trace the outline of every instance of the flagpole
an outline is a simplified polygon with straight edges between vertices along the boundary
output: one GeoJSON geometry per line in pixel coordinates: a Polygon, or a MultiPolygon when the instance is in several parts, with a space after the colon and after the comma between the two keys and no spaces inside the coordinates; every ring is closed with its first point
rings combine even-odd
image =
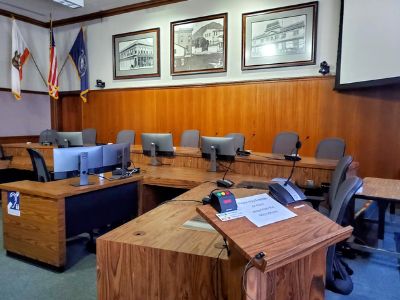
{"type": "Polygon", "coordinates": [[[47,87],[48,85],[47,86],[47,81],[45,79],[43,75],[39,69],[35,59],[34,58],[33,53],[30,53],[30,54],[32,58],[32,62],[33,60],[34,64],[36,67],[42,79],[45,86],[47,87]]]}
{"type": "Polygon", "coordinates": [[[62,74],[63,69],[66,64],[68,60],[68,57],[70,56],[67,56],[58,74],[58,77],[60,77],[61,72],[62,74]]]}

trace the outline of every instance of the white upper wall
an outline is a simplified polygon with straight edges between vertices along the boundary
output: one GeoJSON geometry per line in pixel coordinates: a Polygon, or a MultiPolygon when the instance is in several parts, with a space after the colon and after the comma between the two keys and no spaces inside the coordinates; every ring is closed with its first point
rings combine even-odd
{"type": "MultiPolygon", "coordinates": [[[[90,89],[95,89],[96,78],[106,82],[106,88],[118,88],[175,85],[237,81],[308,76],[318,75],[319,63],[325,59],[331,66],[331,72],[335,73],[339,25],[340,0],[329,0],[319,1],[318,26],[316,54],[316,65],[267,69],[248,71],[241,71],[241,39],[242,13],[246,13],[261,10],[308,2],[303,0],[190,0],[188,1],[91,21],[83,24],[87,42],[89,66],[90,89]],[[170,76],[170,22],[228,12],[227,72],[210,74],[177,76],[170,76]],[[118,80],[113,80],[113,70],[112,35],[122,33],[148,29],[160,26],[160,35],[161,77],[157,78],[118,80]]],[[[48,46],[49,42],[48,29],[17,21],[23,35],[46,79],[48,74],[48,46]]],[[[11,19],[0,16],[0,70],[0,87],[10,88],[11,26],[11,19]]],[[[55,28],[55,37],[58,54],[59,69],[64,62],[75,38],[80,28],[81,24],[74,24],[55,28]]],[[[22,89],[41,91],[47,91],[32,61],[30,59],[24,69],[24,78],[22,84],[22,89]]],[[[68,60],[60,78],[60,88],[64,91],[80,89],[80,84],[75,70],[68,60]]]]}
{"type": "MultiPolygon", "coordinates": [[[[49,33],[48,29],[44,28],[17,20],[18,27],[40,70],[47,81],[49,62],[49,33]]],[[[5,88],[11,88],[11,37],[12,19],[2,16],[0,16],[0,87],[5,88]]],[[[38,71],[37,71],[31,56],[23,67],[23,78],[21,88],[26,90],[41,91],[47,91],[47,87],[43,82],[38,71]]]]}
{"type": "MultiPolygon", "coordinates": [[[[319,63],[325,59],[331,66],[331,72],[335,73],[339,26],[340,0],[329,0],[319,1],[318,29],[317,40],[316,65],[295,67],[277,68],[242,72],[241,67],[241,33],[242,13],[244,13],[302,3],[311,1],[291,0],[274,0],[270,1],[260,0],[189,0],[189,1],[110,17],[85,23],[83,28],[86,30],[89,66],[90,89],[95,89],[96,78],[106,82],[106,88],[117,88],[176,85],[264,79],[309,76],[318,76],[319,63]],[[228,40],[227,72],[201,75],[170,76],[170,22],[228,12],[228,40]],[[118,80],[113,80],[113,68],[112,35],[147,29],[160,27],[160,37],[161,77],[157,78],[118,80]]],[[[81,25],[76,24],[56,29],[56,40],[61,60],[70,49],[61,49],[61,43],[70,47],[81,25]]],[[[61,77],[61,90],[74,90],[79,89],[79,82],[69,62],[61,77]]]]}

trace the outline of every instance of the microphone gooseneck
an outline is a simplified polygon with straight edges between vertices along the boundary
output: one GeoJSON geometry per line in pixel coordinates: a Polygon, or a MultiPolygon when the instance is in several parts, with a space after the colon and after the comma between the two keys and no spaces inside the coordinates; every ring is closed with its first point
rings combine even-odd
{"type": "MultiPolygon", "coordinates": [[[[286,186],[288,184],[292,177],[295,169],[295,164],[296,166],[297,159],[294,159],[293,162],[290,175],[289,176],[285,182],[284,185],[286,186]]],[[[295,147],[296,149],[295,154],[295,158],[297,158],[299,149],[302,147],[302,142],[299,140],[298,140],[295,147]]],[[[309,136],[307,136],[304,140],[304,142],[309,139],[309,136]]]]}

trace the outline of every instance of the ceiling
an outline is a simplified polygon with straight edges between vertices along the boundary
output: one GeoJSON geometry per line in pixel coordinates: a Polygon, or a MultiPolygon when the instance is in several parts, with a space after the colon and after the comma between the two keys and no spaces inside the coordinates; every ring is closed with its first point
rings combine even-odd
{"type": "Polygon", "coordinates": [[[39,21],[46,22],[50,21],[50,13],[53,20],[57,20],[69,18],[88,14],[119,7],[134,4],[150,1],[148,0],[84,0],[84,8],[72,9],[57,3],[52,0],[0,0],[0,9],[25,16],[39,21]]]}

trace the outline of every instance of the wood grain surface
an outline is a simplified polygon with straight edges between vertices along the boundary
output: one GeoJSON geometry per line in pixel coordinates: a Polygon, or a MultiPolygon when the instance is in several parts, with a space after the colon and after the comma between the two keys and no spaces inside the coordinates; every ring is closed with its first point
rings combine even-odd
{"type": "Polygon", "coordinates": [[[171,202],[163,205],[108,233],[97,239],[97,277],[98,299],[161,299],[212,299],[214,293],[220,293],[220,299],[226,299],[228,285],[217,288],[215,275],[217,267],[222,272],[228,273],[228,267],[226,251],[222,252],[219,261],[217,257],[221,251],[222,237],[216,232],[199,231],[182,227],[183,223],[197,215],[195,208],[197,203],[189,202],[171,202]]]}
{"type": "MultiPolygon", "coordinates": [[[[279,177],[288,177],[291,171],[292,166],[291,162],[283,160],[281,155],[274,155],[270,153],[254,153],[247,157],[237,157],[234,162],[230,167],[231,171],[227,176],[231,176],[231,172],[240,174],[264,177],[268,179],[279,177]]],[[[301,161],[298,163],[293,175],[293,179],[301,185],[305,185],[308,180],[313,180],[317,186],[322,182],[330,182],[332,172],[337,164],[335,160],[316,159],[313,157],[303,157],[301,161]]],[[[33,148],[41,152],[45,160],[49,170],[53,169],[53,146],[45,146],[35,143],[28,144],[24,143],[17,143],[15,144],[6,144],[3,146],[5,154],[13,157],[10,167],[19,169],[32,170],[32,164],[26,148],[33,148]]],[[[165,165],[177,167],[185,167],[206,170],[209,168],[210,160],[202,159],[200,149],[192,148],[177,147],[174,158],[161,158],[161,162],[165,165]]],[[[131,147],[131,160],[137,165],[147,165],[150,161],[149,157],[142,155],[141,145],[135,145],[131,147]]],[[[225,171],[228,164],[225,162],[219,167],[221,171],[225,171]]],[[[358,168],[358,163],[353,163],[352,166],[356,172],[358,168]]],[[[189,184],[188,186],[181,186],[181,188],[189,188],[194,186],[189,184]]],[[[153,169],[153,175],[157,169],[153,169]]],[[[167,182],[168,187],[171,183],[167,182]]],[[[190,173],[187,177],[190,178],[190,173]]],[[[189,173],[187,169],[186,173],[189,173]]]]}
{"type": "MultiPolygon", "coordinates": [[[[192,128],[199,129],[202,135],[222,136],[230,132],[242,132],[246,138],[246,148],[261,152],[271,152],[273,139],[278,132],[288,130],[297,131],[302,139],[311,136],[299,152],[304,156],[313,156],[318,142],[324,138],[334,136],[343,138],[347,144],[346,153],[351,154],[360,164],[360,176],[365,177],[400,178],[400,161],[396,157],[400,150],[400,132],[398,128],[398,117],[400,113],[400,86],[381,87],[365,90],[342,92],[334,91],[334,76],[274,80],[255,82],[225,83],[210,85],[106,90],[89,92],[89,103],[82,105],[79,97],[75,97],[75,104],[82,106],[82,126],[97,128],[99,142],[114,142],[119,129],[135,129],[138,143],[142,132],[171,132],[174,137],[174,144],[179,146],[180,136],[183,130],[192,128]]],[[[69,115],[73,120],[76,116],[69,115]]]]}
{"type": "MultiPolygon", "coordinates": [[[[3,230],[4,246],[6,250],[58,267],[63,266],[66,258],[65,229],[64,198],[48,198],[40,196],[35,196],[28,193],[20,192],[20,206],[21,216],[8,215],[7,210],[7,191],[3,190],[2,194],[3,222],[3,230]]],[[[19,191],[16,189],[12,189],[8,191],[19,191]]]]}
{"type": "MultiPolygon", "coordinates": [[[[296,203],[296,205],[287,207],[298,215],[293,218],[258,228],[246,218],[241,218],[226,222],[222,222],[217,218],[215,209],[208,205],[196,208],[199,214],[203,217],[216,229],[231,242],[231,243],[246,259],[250,259],[262,250],[266,255],[259,267],[263,272],[267,272],[304,257],[321,248],[325,248],[349,237],[352,231],[351,226],[343,228],[307,205],[302,206],[296,203]],[[295,210],[294,206],[301,206],[301,207],[295,210]]],[[[237,190],[234,190],[235,196],[238,197],[237,190]]]]}
{"type": "MultiPolygon", "coordinates": [[[[62,180],[47,182],[46,183],[31,181],[27,180],[0,184],[0,190],[17,191],[32,195],[51,198],[55,199],[64,198],[69,196],[82,194],[115,186],[132,182],[141,181],[144,177],[139,174],[128,178],[110,181],[96,176],[89,176],[89,182],[94,184],[83,186],[72,186],[71,184],[79,183],[79,178],[73,178],[62,180]]],[[[105,177],[111,177],[111,173],[106,173],[105,177]]]]}
{"type": "Polygon", "coordinates": [[[356,196],[357,198],[378,199],[400,202],[400,180],[377,178],[368,177],[363,179],[363,185],[361,191],[357,192],[356,196]]]}
{"type": "MultiPolygon", "coordinates": [[[[257,230],[265,229],[273,225],[255,229],[254,224],[250,235],[248,224],[239,224],[232,221],[226,223],[237,229],[238,235],[233,239],[227,237],[231,252],[229,258],[224,250],[218,260],[222,238],[217,232],[205,232],[183,228],[182,224],[196,215],[196,208],[201,211],[209,206],[202,206],[192,201],[199,200],[216,187],[212,182],[206,182],[177,197],[171,202],[166,203],[104,235],[97,240],[97,281],[98,299],[228,299],[232,300],[247,299],[324,299],[325,259],[327,246],[344,238],[351,233],[351,228],[342,228],[307,206],[299,214],[295,223],[281,222],[281,226],[262,231],[258,235],[257,230]],[[260,250],[256,245],[263,239],[269,246],[263,248],[267,254],[267,267],[261,271],[257,268],[252,268],[248,274],[246,285],[249,297],[245,298],[240,284],[245,265],[250,257],[234,245],[237,236],[253,247],[251,251],[260,250]],[[220,271],[218,281],[216,277],[216,267],[220,271]]],[[[234,189],[235,196],[242,197],[257,194],[261,190],[234,189]]]]}

